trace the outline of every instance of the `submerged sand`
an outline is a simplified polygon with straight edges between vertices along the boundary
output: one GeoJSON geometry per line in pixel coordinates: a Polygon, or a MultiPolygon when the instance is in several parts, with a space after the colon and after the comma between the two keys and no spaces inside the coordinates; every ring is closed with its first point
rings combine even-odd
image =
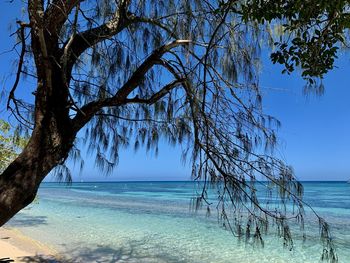
{"type": "Polygon", "coordinates": [[[0,229],[0,263],[2,258],[9,258],[17,262],[42,262],[40,263],[48,262],[52,263],[59,262],[57,259],[58,257],[57,252],[53,249],[49,247],[42,244],[41,243],[23,235],[21,232],[15,229],[11,229],[2,227],[0,229]]]}

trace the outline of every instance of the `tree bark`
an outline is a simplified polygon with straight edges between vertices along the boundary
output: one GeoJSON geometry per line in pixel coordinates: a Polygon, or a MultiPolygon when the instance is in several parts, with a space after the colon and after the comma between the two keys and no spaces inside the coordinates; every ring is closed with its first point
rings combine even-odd
{"type": "MultiPolygon", "coordinates": [[[[31,47],[33,52],[36,69],[36,74],[38,78],[35,100],[35,109],[34,116],[35,120],[34,129],[28,144],[20,155],[9,166],[0,176],[0,227],[4,224],[18,212],[32,202],[35,197],[40,184],[47,174],[59,163],[63,163],[72,147],[77,131],[73,129],[72,121],[69,116],[69,93],[68,88],[70,77],[70,72],[62,72],[62,66],[58,64],[62,55],[62,50],[58,47],[56,31],[50,31],[47,23],[48,19],[44,13],[43,3],[39,0],[32,0],[28,2],[28,12],[30,21],[31,35],[31,47]]],[[[59,26],[64,22],[61,21],[55,30],[59,30],[59,26]]],[[[61,20],[67,19],[66,13],[61,20]]]]}
{"type": "Polygon", "coordinates": [[[8,167],[0,176],[0,227],[4,224],[19,211],[31,203],[34,199],[40,184],[45,177],[57,164],[61,163],[66,159],[73,144],[76,133],[71,128],[69,123],[57,125],[59,121],[50,110],[48,114],[42,120],[41,125],[35,128],[28,144],[23,151],[8,167]]]}

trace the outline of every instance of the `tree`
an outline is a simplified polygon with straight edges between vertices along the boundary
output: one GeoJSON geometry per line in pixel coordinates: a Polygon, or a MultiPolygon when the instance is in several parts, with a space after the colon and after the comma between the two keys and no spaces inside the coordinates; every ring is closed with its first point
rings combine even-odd
{"type": "MultiPolygon", "coordinates": [[[[288,221],[295,218],[302,226],[304,213],[302,197],[303,187],[295,178],[292,169],[272,155],[276,140],[275,130],[280,126],[278,121],[262,112],[258,80],[260,39],[272,39],[263,27],[254,22],[244,21],[243,6],[238,1],[128,0],[113,1],[55,0],[49,1],[29,0],[27,5],[28,21],[18,21],[19,56],[17,73],[8,97],[7,108],[18,121],[21,129],[31,130],[31,136],[27,145],[19,156],[0,174],[0,226],[6,222],[20,210],[33,201],[40,183],[51,170],[55,168],[69,179],[69,172],[64,163],[69,155],[76,160],[79,156],[77,133],[83,130],[85,141],[96,157],[96,163],[104,172],[111,172],[118,159],[118,148],[132,146],[137,150],[141,144],[157,153],[159,139],[166,140],[171,144],[182,144],[185,148],[183,156],[192,162],[194,179],[204,181],[193,207],[207,206],[210,212],[210,203],[206,196],[208,187],[216,187],[219,199],[218,209],[223,226],[248,242],[255,240],[263,244],[262,237],[271,221],[275,222],[286,247],[293,249],[293,241],[288,221]],[[33,93],[35,100],[34,105],[15,96],[22,75],[35,81],[36,86],[25,90],[33,93]],[[257,189],[260,184],[267,195],[276,200],[275,206],[261,201],[257,194],[257,189]],[[295,209],[290,210],[285,207],[291,203],[295,209]]],[[[335,263],[336,258],[327,223],[319,217],[324,248],[323,256],[335,263]]]]}
{"type": "Polygon", "coordinates": [[[20,150],[23,149],[26,143],[26,139],[19,136],[17,132],[11,130],[11,128],[10,124],[0,119],[0,172],[4,171],[4,170],[8,165],[10,162],[14,160],[19,153],[20,150]]]}
{"type": "Polygon", "coordinates": [[[259,23],[270,23],[279,25],[281,33],[274,44],[277,49],[271,56],[272,62],[284,65],[283,73],[290,73],[297,68],[301,68],[302,72],[302,77],[307,80],[306,91],[315,91],[322,94],[324,88],[322,84],[322,77],[329,71],[333,69],[335,60],[338,52],[341,47],[348,47],[348,30],[350,26],[350,15],[348,12],[350,5],[349,1],[345,0],[335,1],[318,0],[304,1],[300,0],[292,1],[287,0],[269,1],[264,1],[250,0],[245,3],[242,13],[245,20],[249,21],[254,20],[259,23]]]}

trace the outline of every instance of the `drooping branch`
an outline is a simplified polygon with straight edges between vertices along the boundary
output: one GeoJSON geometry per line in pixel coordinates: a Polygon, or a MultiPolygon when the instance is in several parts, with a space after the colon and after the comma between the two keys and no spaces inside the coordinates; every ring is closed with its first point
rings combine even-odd
{"type": "Polygon", "coordinates": [[[129,94],[140,84],[143,79],[145,75],[152,67],[160,62],[160,58],[166,53],[177,46],[184,45],[191,43],[191,40],[176,40],[172,42],[171,42],[160,47],[153,51],[153,52],[137,69],[132,76],[125,84],[116,94],[113,98],[114,99],[126,99],[129,94]]]}
{"type": "Polygon", "coordinates": [[[79,129],[87,123],[91,119],[94,114],[104,107],[118,106],[124,104],[128,102],[127,98],[131,92],[135,90],[142,82],[146,74],[152,67],[161,63],[161,57],[166,53],[177,46],[189,44],[192,41],[188,40],[177,40],[162,46],[153,51],[153,53],[147,58],[144,61],[135,71],[129,79],[116,93],[113,97],[91,102],[85,105],[81,109],[81,113],[77,114],[73,121],[74,123],[75,129],[79,129]]]}
{"type": "Polygon", "coordinates": [[[18,22],[20,26],[19,30],[20,34],[21,46],[21,51],[19,59],[17,71],[15,81],[13,86],[9,94],[8,100],[7,103],[7,109],[9,109],[11,100],[14,100],[15,96],[14,94],[19,82],[22,70],[24,59],[25,54],[26,50],[25,35],[25,30],[26,24],[25,24],[22,22],[18,22]]]}
{"type": "Polygon", "coordinates": [[[145,98],[140,98],[137,96],[133,98],[129,99],[126,99],[126,103],[139,103],[151,105],[155,103],[165,96],[166,95],[174,88],[181,84],[185,81],[185,79],[181,79],[179,80],[175,80],[172,82],[166,85],[161,89],[150,97],[151,98],[143,99],[145,98]]]}

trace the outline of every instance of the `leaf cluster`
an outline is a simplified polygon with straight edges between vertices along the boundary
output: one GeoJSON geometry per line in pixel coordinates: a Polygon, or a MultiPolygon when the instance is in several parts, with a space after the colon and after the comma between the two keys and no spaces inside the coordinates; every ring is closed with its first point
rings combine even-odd
{"type": "Polygon", "coordinates": [[[23,137],[19,136],[19,134],[16,130],[14,131],[11,127],[9,123],[5,121],[0,119],[0,172],[4,170],[8,165],[10,162],[14,160],[23,148],[27,143],[27,139],[23,137]]]}
{"type": "Polygon", "coordinates": [[[349,1],[343,0],[338,1],[316,0],[307,1],[297,0],[285,1],[283,0],[271,1],[254,0],[246,2],[242,9],[243,15],[246,20],[254,19],[261,23],[269,23],[273,25],[281,25],[282,29],[282,34],[276,37],[275,45],[277,50],[271,54],[271,59],[273,63],[278,63],[284,65],[283,73],[290,73],[297,68],[302,68],[302,77],[307,80],[310,84],[316,84],[315,79],[321,79],[329,71],[333,69],[335,60],[340,47],[346,44],[346,33],[350,24],[349,1]]]}

